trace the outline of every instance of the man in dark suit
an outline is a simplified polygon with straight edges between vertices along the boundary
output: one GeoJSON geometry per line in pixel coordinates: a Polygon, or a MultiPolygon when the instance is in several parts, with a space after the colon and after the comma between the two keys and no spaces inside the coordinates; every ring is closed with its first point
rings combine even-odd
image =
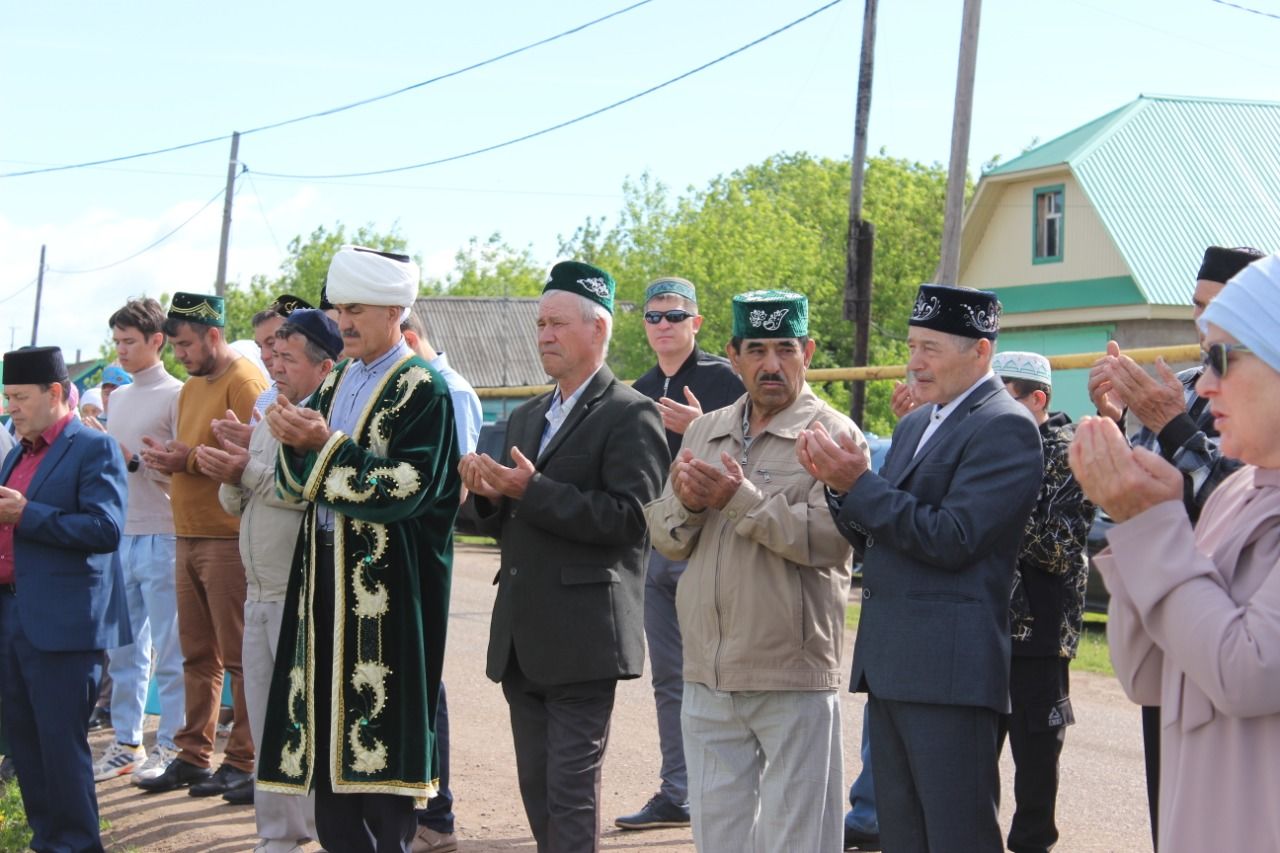
{"type": "Polygon", "coordinates": [[[911,319],[908,340],[913,398],[924,403],[899,423],[880,475],[870,471],[867,456],[846,439],[836,443],[820,431],[809,432],[797,449],[803,464],[828,486],[828,500],[840,528],[863,558],[863,598],[850,689],[867,693],[881,840],[887,851],[1001,851],[1003,846],[998,821],[998,730],[1000,715],[1009,712],[1010,642],[1008,608],[1019,545],[1043,475],[1039,432],[1030,414],[1009,395],[989,367],[998,329],[999,302],[990,292],[922,284],[911,319]]]}
{"type": "Polygon", "coordinates": [[[115,442],[106,434],[85,428],[74,416],[67,402],[70,380],[59,348],[33,346],[4,355],[4,398],[21,444],[6,456],[0,473],[0,569],[0,716],[12,751],[35,850],[102,851],[87,722],[97,696],[103,650],[131,642],[118,549],[124,525],[125,465],[115,442]]]}
{"type": "Polygon", "coordinates": [[[500,538],[501,558],[488,652],[487,675],[502,684],[509,706],[521,794],[539,853],[574,853],[598,850],[601,770],[617,679],[639,677],[643,667],[643,587],[647,540],[643,506],[658,495],[670,459],[661,420],[652,401],[617,381],[604,362],[611,330],[614,284],[608,273],[580,262],[560,262],[552,270],[539,305],[538,344],[545,371],[556,380],[556,389],[515,409],[507,427],[508,447],[500,461],[469,453],[460,464],[464,484],[472,493],[483,532],[500,538]]]}

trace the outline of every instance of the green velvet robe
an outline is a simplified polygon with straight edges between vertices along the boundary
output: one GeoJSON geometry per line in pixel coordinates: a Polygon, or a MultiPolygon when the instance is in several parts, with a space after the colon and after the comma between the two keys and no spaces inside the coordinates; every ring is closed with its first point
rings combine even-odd
{"type": "MultiPolygon", "coordinates": [[[[452,560],[452,530],[459,503],[458,451],[452,405],[445,381],[418,356],[406,356],[388,371],[359,417],[354,437],[336,432],[321,450],[301,456],[282,446],[277,461],[277,491],[283,496],[309,502],[295,552],[259,758],[259,785],[265,790],[302,795],[312,788],[316,737],[328,737],[331,748],[333,789],[339,793],[375,793],[414,797],[421,805],[436,792],[439,766],[434,724],[444,652],[452,560]],[[316,625],[313,618],[318,503],[334,512],[335,616],[333,625],[316,625]],[[315,661],[312,652],[317,631],[333,631],[335,661],[315,661]],[[334,666],[332,696],[314,697],[316,666],[334,666]],[[315,703],[326,702],[331,710],[329,731],[316,732],[315,703]]],[[[331,371],[307,405],[327,415],[348,360],[331,371]]]]}

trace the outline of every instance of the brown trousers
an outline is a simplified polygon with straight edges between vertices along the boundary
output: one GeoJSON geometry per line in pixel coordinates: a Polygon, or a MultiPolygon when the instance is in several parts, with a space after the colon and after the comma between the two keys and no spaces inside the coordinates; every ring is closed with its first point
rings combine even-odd
{"type": "Polygon", "coordinates": [[[233,727],[225,752],[225,764],[247,772],[254,771],[254,745],[245,701],[241,662],[246,592],[246,578],[236,539],[178,537],[176,541],[176,586],[179,638],[184,660],[185,722],[174,738],[182,760],[200,768],[210,768],[221,698],[224,672],[230,676],[234,715],[233,727]]]}

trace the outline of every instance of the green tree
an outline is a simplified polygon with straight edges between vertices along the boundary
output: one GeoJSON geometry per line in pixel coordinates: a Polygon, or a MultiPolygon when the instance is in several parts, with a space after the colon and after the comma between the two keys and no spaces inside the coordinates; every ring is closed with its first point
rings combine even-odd
{"type": "Polygon", "coordinates": [[[473,236],[466,246],[455,253],[455,268],[446,278],[428,284],[428,291],[431,295],[452,296],[497,296],[530,297],[539,295],[546,277],[546,266],[535,261],[530,246],[519,251],[505,243],[496,231],[484,242],[473,236]]]}

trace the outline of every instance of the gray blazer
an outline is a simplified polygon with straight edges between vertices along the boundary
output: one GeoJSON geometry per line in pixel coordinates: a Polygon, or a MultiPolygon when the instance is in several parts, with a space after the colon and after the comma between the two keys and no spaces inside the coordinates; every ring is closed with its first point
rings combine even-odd
{"type": "Polygon", "coordinates": [[[1008,617],[1012,581],[1021,539],[1038,491],[1043,471],[1039,430],[1027,410],[1006,393],[1000,378],[992,377],[973,391],[941,425],[918,455],[913,453],[934,409],[925,406],[904,417],[895,430],[891,447],[880,474],[865,473],[841,502],[831,501],[837,524],[863,558],[863,600],[850,687],[889,700],[987,707],[1001,713],[1009,712],[1010,639],[1008,617]]]}
{"type": "Polygon", "coordinates": [[[603,679],[639,677],[643,668],[643,591],[648,542],[643,506],[658,496],[669,464],[667,444],[659,413],[651,400],[617,381],[607,366],[602,366],[543,453],[537,455],[552,395],[545,394],[518,407],[509,420],[503,464],[510,465],[513,442],[538,468],[522,500],[491,501],[474,496],[481,532],[500,539],[501,556],[488,650],[487,675],[496,682],[502,678],[514,648],[522,672],[533,681],[548,685],[603,679]]]}

